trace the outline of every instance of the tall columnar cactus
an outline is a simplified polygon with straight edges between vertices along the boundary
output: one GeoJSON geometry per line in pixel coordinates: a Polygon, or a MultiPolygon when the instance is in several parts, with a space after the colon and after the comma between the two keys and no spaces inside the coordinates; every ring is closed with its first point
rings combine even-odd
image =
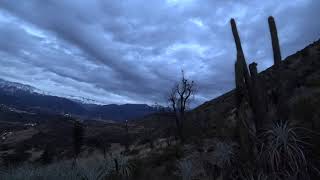
{"type": "Polygon", "coordinates": [[[250,158],[250,154],[252,154],[252,148],[248,149],[247,147],[253,147],[253,142],[251,139],[250,134],[255,133],[253,128],[256,124],[252,124],[253,120],[251,117],[250,112],[252,105],[253,99],[251,83],[251,80],[247,66],[244,55],[241,45],[240,38],[237,29],[236,24],[234,19],[231,19],[230,23],[231,25],[233,35],[236,46],[237,52],[237,59],[235,65],[235,76],[236,84],[237,116],[239,120],[239,134],[241,150],[241,157],[250,158]]]}
{"type": "Polygon", "coordinates": [[[240,38],[238,33],[236,24],[234,19],[231,19],[230,24],[231,24],[232,32],[234,37],[235,45],[236,43],[237,55],[237,62],[242,69],[242,75],[246,84],[246,86],[250,87],[251,85],[250,81],[250,77],[249,73],[245,59],[241,44],[240,38]]]}
{"type": "Polygon", "coordinates": [[[254,116],[255,122],[256,130],[263,128],[263,124],[267,115],[267,106],[265,89],[262,85],[259,79],[257,69],[257,63],[254,62],[249,65],[249,66],[252,83],[252,88],[251,92],[252,94],[250,95],[252,99],[252,109],[254,113],[255,117],[254,116]]]}
{"type": "MultiPolygon", "coordinates": [[[[274,97],[275,101],[274,102],[277,107],[276,106],[277,111],[277,115],[279,119],[286,119],[288,118],[287,115],[286,105],[284,101],[283,102],[283,97],[286,94],[283,88],[283,83],[281,80],[281,75],[280,71],[275,71],[274,78],[275,86],[274,93],[274,97]]],[[[281,63],[281,54],[278,37],[277,32],[276,24],[274,19],[271,15],[268,19],[268,20],[270,31],[272,42],[274,58],[274,63],[276,68],[278,68],[280,63],[281,63]]]]}
{"type": "Polygon", "coordinates": [[[125,143],[125,151],[129,151],[129,144],[130,138],[129,133],[128,120],[126,120],[125,123],[126,138],[125,143]]]}
{"type": "Polygon", "coordinates": [[[83,144],[84,134],[84,129],[83,125],[80,121],[76,120],[74,120],[73,132],[73,146],[74,156],[74,160],[73,165],[75,165],[78,157],[81,152],[83,144]]]}
{"type": "Polygon", "coordinates": [[[240,38],[238,33],[236,24],[234,19],[231,19],[230,22],[234,39],[236,45],[237,53],[237,58],[235,66],[235,68],[236,74],[235,72],[236,77],[238,93],[238,100],[244,99],[248,100],[251,105],[252,100],[250,97],[251,92],[250,92],[252,88],[251,87],[251,81],[249,73],[245,59],[241,44],[240,38]],[[241,90],[239,89],[240,87],[241,89],[241,90]]]}
{"type": "Polygon", "coordinates": [[[249,64],[250,75],[251,79],[251,87],[247,87],[252,89],[249,90],[249,97],[251,100],[251,105],[254,112],[257,107],[257,102],[256,104],[259,94],[259,83],[257,79],[258,74],[257,71],[257,63],[253,62],[254,63],[249,64]]]}
{"type": "Polygon", "coordinates": [[[281,53],[279,43],[277,31],[276,24],[274,19],[271,15],[268,19],[269,27],[271,36],[272,44],[274,59],[274,64],[277,68],[278,67],[281,61],[281,53]]]}
{"type": "Polygon", "coordinates": [[[249,64],[250,76],[251,74],[252,81],[255,81],[257,77],[258,73],[257,72],[257,63],[253,62],[254,63],[249,64]]]}
{"type": "Polygon", "coordinates": [[[237,101],[236,100],[237,104],[238,107],[241,103],[243,96],[243,89],[245,88],[244,85],[245,85],[243,77],[243,69],[240,63],[238,62],[240,61],[236,61],[235,64],[235,79],[236,89],[237,97],[236,95],[237,101]]]}
{"type": "Polygon", "coordinates": [[[234,19],[233,18],[230,20],[233,36],[234,36],[234,40],[236,45],[237,53],[242,53],[243,55],[243,52],[240,39],[237,29],[237,27],[234,19]]]}

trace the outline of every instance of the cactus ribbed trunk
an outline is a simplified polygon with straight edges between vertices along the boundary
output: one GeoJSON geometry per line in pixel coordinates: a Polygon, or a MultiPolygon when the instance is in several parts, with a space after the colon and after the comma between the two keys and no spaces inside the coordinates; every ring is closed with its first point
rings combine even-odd
{"type": "Polygon", "coordinates": [[[237,52],[237,59],[235,65],[235,73],[236,89],[237,117],[239,121],[239,137],[241,149],[241,155],[244,159],[248,159],[253,152],[252,149],[247,147],[253,147],[254,145],[250,136],[253,133],[255,133],[255,125],[252,118],[251,111],[253,103],[253,95],[250,75],[248,69],[245,59],[241,44],[240,38],[237,29],[236,24],[234,19],[231,19],[230,23],[231,25],[233,35],[236,46],[237,52]]]}
{"type": "Polygon", "coordinates": [[[125,149],[128,153],[129,149],[129,145],[130,137],[129,133],[128,120],[126,120],[125,123],[126,139],[125,142],[125,149]]]}
{"type": "Polygon", "coordinates": [[[237,29],[237,27],[234,19],[232,18],[230,22],[231,24],[232,31],[234,39],[236,45],[237,53],[242,53],[243,55],[243,52],[240,39],[237,29]]]}
{"type": "Polygon", "coordinates": [[[242,70],[242,75],[244,79],[244,82],[248,88],[248,90],[250,90],[251,85],[249,72],[247,67],[247,63],[246,63],[244,54],[242,48],[240,38],[238,33],[236,24],[234,19],[231,19],[230,23],[231,25],[233,35],[236,46],[237,52],[237,62],[240,69],[241,66],[242,70]]]}
{"type": "Polygon", "coordinates": [[[239,62],[237,61],[236,60],[235,67],[235,79],[236,89],[237,97],[236,95],[237,100],[236,103],[237,101],[237,105],[238,107],[241,103],[242,95],[241,96],[242,92],[244,83],[243,80],[243,70],[239,62]]]}
{"type": "MultiPolygon", "coordinates": [[[[241,149],[241,153],[245,158],[250,159],[251,156],[257,152],[257,146],[253,138],[260,132],[257,132],[269,126],[270,120],[273,115],[269,108],[269,105],[267,95],[263,82],[258,74],[257,68],[257,64],[255,63],[250,64],[248,69],[242,47],[235,20],[232,18],[230,22],[237,51],[237,59],[235,65],[236,100],[237,110],[236,115],[239,123],[239,137],[241,149]]],[[[278,68],[281,62],[281,56],[279,43],[275,21],[272,16],[268,20],[269,24],[274,57],[274,64],[276,68],[275,75],[275,80],[277,84],[276,96],[279,100],[281,97],[281,86],[280,69],[278,68]]],[[[277,104],[279,117],[283,111],[281,107],[284,106],[281,102],[277,104]]]]}
{"type": "Polygon", "coordinates": [[[257,63],[254,62],[249,65],[249,67],[252,83],[252,100],[253,106],[252,104],[252,109],[254,113],[254,117],[255,121],[256,131],[258,131],[264,128],[263,124],[264,124],[267,117],[267,102],[265,89],[261,83],[261,82],[259,79],[257,69],[257,63]]]}
{"type": "Polygon", "coordinates": [[[254,62],[250,64],[249,65],[250,74],[253,82],[254,81],[257,79],[258,72],[257,74],[257,63],[254,62]]]}
{"type": "Polygon", "coordinates": [[[281,62],[281,51],[280,49],[278,37],[276,25],[274,18],[271,15],[268,19],[272,43],[274,59],[274,64],[276,68],[274,79],[276,85],[275,92],[275,96],[277,100],[275,105],[277,106],[277,115],[279,119],[286,119],[288,118],[286,114],[286,106],[282,99],[285,94],[283,88],[283,83],[281,80],[281,75],[280,71],[279,66],[281,62]]]}
{"type": "Polygon", "coordinates": [[[279,43],[277,31],[276,24],[274,19],[271,15],[268,19],[269,26],[270,32],[272,43],[273,52],[274,58],[274,64],[277,68],[278,67],[281,61],[281,53],[279,43]]]}

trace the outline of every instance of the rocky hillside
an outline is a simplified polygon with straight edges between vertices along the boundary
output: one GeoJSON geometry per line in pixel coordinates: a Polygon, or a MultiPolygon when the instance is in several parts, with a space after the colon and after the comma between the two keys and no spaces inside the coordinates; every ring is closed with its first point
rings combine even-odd
{"type": "MultiPolygon", "coordinates": [[[[275,76],[275,67],[273,66],[258,74],[258,76],[265,90],[267,98],[269,101],[269,106],[275,106],[276,101],[282,100],[286,107],[287,118],[292,121],[303,124],[308,127],[314,130],[320,131],[320,109],[318,108],[320,104],[320,39],[312,44],[306,47],[302,50],[286,58],[281,62],[279,70],[280,74],[278,81],[281,81],[280,85],[283,89],[283,93],[281,99],[277,99],[274,95],[275,88],[278,88],[277,80],[275,76]]],[[[216,136],[237,136],[237,128],[238,120],[236,117],[236,112],[237,108],[236,103],[236,91],[233,90],[217,98],[207,102],[194,109],[190,113],[189,119],[196,122],[200,126],[205,129],[210,129],[214,132],[216,136]]]]}
{"type": "MultiPolygon", "coordinates": [[[[315,130],[320,131],[320,118],[319,120],[320,110],[316,107],[320,107],[320,40],[319,40],[281,61],[280,70],[280,80],[284,93],[281,99],[286,105],[287,117],[291,120],[297,123],[301,123],[310,128],[315,130]]],[[[195,133],[208,134],[211,136],[233,137],[238,136],[238,131],[239,121],[237,118],[237,95],[235,89],[224,94],[197,107],[189,112],[187,117],[188,122],[187,126],[192,129],[201,132],[193,132],[195,133]]],[[[275,75],[275,67],[273,66],[257,74],[265,90],[267,98],[269,101],[269,109],[276,109],[275,101],[278,101],[274,94],[276,89],[278,86],[275,75]]],[[[158,114],[152,114],[138,120],[139,124],[150,128],[159,129],[160,127],[167,128],[170,126],[174,126],[174,116],[167,113],[162,113],[158,114]]],[[[191,133],[190,129],[186,132],[191,133]]]]}

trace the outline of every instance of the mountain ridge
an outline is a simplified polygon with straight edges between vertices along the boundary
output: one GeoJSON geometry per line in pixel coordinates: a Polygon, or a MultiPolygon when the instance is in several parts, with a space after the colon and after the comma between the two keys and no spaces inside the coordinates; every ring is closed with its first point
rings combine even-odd
{"type": "Polygon", "coordinates": [[[2,104],[26,111],[35,112],[43,112],[55,114],[69,114],[75,116],[79,118],[88,119],[93,119],[118,121],[122,121],[131,119],[135,119],[143,116],[157,111],[157,107],[153,107],[146,104],[125,104],[121,105],[115,104],[107,104],[103,105],[90,103],[64,97],[55,96],[50,93],[47,93],[29,85],[21,84],[23,83],[11,82],[6,80],[0,79],[0,104],[2,104]]]}

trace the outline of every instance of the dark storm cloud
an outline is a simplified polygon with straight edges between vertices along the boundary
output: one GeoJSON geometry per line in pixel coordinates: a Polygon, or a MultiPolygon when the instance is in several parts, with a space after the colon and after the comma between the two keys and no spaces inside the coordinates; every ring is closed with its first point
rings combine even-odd
{"type": "Polygon", "coordinates": [[[198,90],[197,104],[221,94],[233,88],[233,66],[235,59],[235,49],[229,23],[230,18],[236,18],[245,53],[249,62],[256,61],[261,71],[272,64],[272,54],[267,21],[269,15],[275,16],[277,24],[282,51],[284,57],[300,49],[320,37],[320,23],[311,19],[320,15],[317,9],[320,5],[319,1],[305,0],[288,0],[279,2],[275,0],[263,2],[259,1],[236,1],[228,0],[224,1],[194,0],[161,0],[147,1],[143,0],[93,1],[85,1],[69,0],[65,1],[47,0],[32,0],[26,1],[4,0],[0,2],[0,58],[1,64],[0,77],[10,80],[26,83],[62,96],[74,95],[81,96],[99,101],[103,103],[143,103],[164,102],[167,91],[179,77],[181,69],[185,70],[188,77],[196,81],[198,90]]]}

